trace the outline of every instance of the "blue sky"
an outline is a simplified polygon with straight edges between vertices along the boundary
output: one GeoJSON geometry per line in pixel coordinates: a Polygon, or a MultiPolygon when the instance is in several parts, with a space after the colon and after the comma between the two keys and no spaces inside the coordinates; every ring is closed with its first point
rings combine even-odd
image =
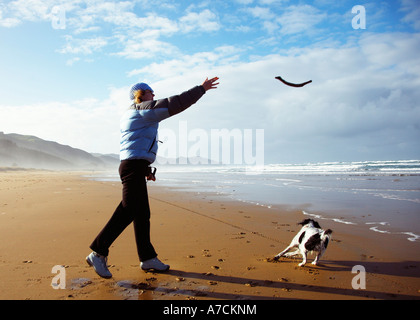
{"type": "Polygon", "coordinates": [[[264,147],[266,163],[294,163],[328,161],[420,159],[420,54],[420,7],[417,0],[383,1],[334,1],[326,0],[304,1],[271,0],[191,1],[142,0],[136,1],[93,1],[89,0],[63,1],[18,0],[0,2],[0,91],[0,131],[34,135],[92,152],[119,153],[119,117],[129,104],[128,91],[132,84],[141,81],[147,82],[154,88],[157,99],[180,93],[203,81],[206,77],[220,76],[220,88],[210,92],[193,108],[162,123],[161,128],[178,132],[179,121],[187,121],[189,129],[202,129],[209,133],[212,129],[264,129],[265,139],[264,147]],[[366,11],[366,29],[354,29],[351,24],[356,15],[351,9],[356,5],[362,5],[366,11]],[[292,82],[314,80],[310,85],[299,89],[283,86],[274,78],[277,74],[292,82]]]}

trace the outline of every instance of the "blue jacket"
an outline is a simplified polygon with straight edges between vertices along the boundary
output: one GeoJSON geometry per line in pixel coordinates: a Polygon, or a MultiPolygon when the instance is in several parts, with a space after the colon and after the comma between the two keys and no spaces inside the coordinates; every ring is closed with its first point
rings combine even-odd
{"type": "Polygon", "coordinates": [[[157,140],[157,135],[159,122],[183,111],[198,101],[202,97],[205,92],[204,86],[197,86],[179,95],[164,99],[143,102],[139,104],[133,104],[123,115],[120,122],[121,139],[120,142],[120,160],[135,159],[144,159],[151,163],[155,162],[158,147],[157,140]]]}

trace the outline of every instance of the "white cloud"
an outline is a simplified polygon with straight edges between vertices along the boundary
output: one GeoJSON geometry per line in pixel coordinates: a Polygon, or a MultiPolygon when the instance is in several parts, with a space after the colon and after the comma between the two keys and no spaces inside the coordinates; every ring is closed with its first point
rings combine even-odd
{"type": "Polygon", "coordinates": [[[198,72],[204,70],[209,70],[216,66],[224,65],[225,66],[238,62],[238,57],[237,55],[241,50],[233,46],[221,46],[210,52],[199,52],[192,55],[178,55],[178,58],[167,60],[161,63],[152,63],[142,68],[133,70],[127,74],[131,77],[140,75],[153,81],[158,81],[162,79],[175,77],[198,72]]]}
{"type": "Polygon", "coordinates": [[[2,13],[0,10],[0,26],[2,27],[11,28],[16,26],[20,24],[22,22],[19,19],[15,18],[4,18],[2,17],[2,13]]]}
{"type": "Polygon", "coordinates": [[[308,5],[302,5],[296,6],[294,5],[287,8],[287,10],[275,21],[281,25],[281,33],[286,34],[291,34],[304,33],[309,32],[313,30],[317,24],[324,20],[327,16],[327,14],[322,12],[316,8],[312,6],[308,5]]]}
{"type": "Polygon", "coordinates": [[[267,4],[272,6],[270,7],[258,5],[254,7],[249,7],[244,10],[252,17],[260,20],[264,29],[270,34],[280,33],[281,35],[312,34],[319,32],[317,25],[328,17],[327,13],[321,11],[315,7],[310,5],[293,5],[281,7],[281,10],[275,10],[272,1],[260,1],[261,5],[267,4]]]}
{"type": "Polygon", "coordinates": [[[65,54],[71,53],[69,54],[82,54],[86,55],[91,54],[101,49],[107,45],[107,40],[103,37],[99,37],[89,38],[85,39],[75,38],[71,36],[66,36],[66,40],[67,42],[65,46],[57,51],[65,54]]]}
{"type": "Polygon", "coordinates": [[[26,21],[32,21],[45,20],[50,19],[51,15],[51,7],[52,3],[51,1],[33,0],[16,0],[8,3],[8,9],[14,14],[16,18],[26,21]]]}
{"type": "Polygon", "coordinates": [[[126,24],[131,22],[135,16],[131,11],[134,5],[132,3],[125,1],[118,2],[108,1],[83,1],[81,2],[75,2],[75,5],[66,9],[68,12],[67,18],[70,26],[74,29],[76,33],[80,33],[83,30],[90,30],[91,27],[97,28],[103,21],[117,25],[126,24]]]}
{"type": "Polygon", "coordinates": [[[266,20],[268,20],[272,19],[276,16],[271,12],[270,8],[257,6],[253,8],[249,8],[247,11],[254,17],[266,20]]]}
{"type": "Polygon", "coordinates": [[[184,16],[179,19],[180,28],[184,33],[188,33],[192,31],[203,31],[208,32],[215,31],[219,30],[221,26],[217,20],[217,16],[214,13],[207,9],[206,9],[199,13],[194,12],[190,12],[184,16]]]}
{"type": "Polygon", "coordinates": [[[162,41],[152,38],[142,37],[139,39],[129,39],[124,42],[124,49],[114,55],[116,55],[131,59],[137,59],[157,57],[165,57],[177,53],[178,49],[174,46],[167,42],[162,41]]]}
{"type": "Polygon", "coordinates": [[[24,21],[36,21],[45,20],[50,17],[50,8],[49,1],[33,0],[16,0],[8,3],[0,4],[0,26],[11,28],[16,26],[20,24],[24,21]]]}
{"type": "Polygon", "coordinates": [[[124,31],[127,31],[131,34],[136,34],[141,35],[147,33],[150,35],[153,32],[156,37],[173,35],[175,33],[179,30],[177,23],[168,18],[149,13],[146,16],[142,17],[137,16],[134,12],[114,12],[103,17],[104,21],[113,25],[117,27],[124,27],[124,31]]]}
{"type": "Polygon", "coordinates": [[[216,15],[208,9],[198,12],[189,12],[177,19],[172,19],[150,12],[142,17],[133,12],[134,4],[130,2],[91,2],[84,8],[80,7],[72,8],[73,15],[69,15],[68,24],[72,29],[74,35],[66,35],[67,44],[58,52],[69,54],[90,54],[101,49],[109,43],[121,46],[121,50],[112,54],[131,59],[137,59],[175,55],[179,50],[174,44],[162,39],[180,32],[184,34],[197,31],[210,32],[220,30],[220,25],[216,15]],[[103,31],[110,25],[113,30],[105,36],[100,36],[83,39],[73,36],[83,33],[98,31],[103,31]]]}

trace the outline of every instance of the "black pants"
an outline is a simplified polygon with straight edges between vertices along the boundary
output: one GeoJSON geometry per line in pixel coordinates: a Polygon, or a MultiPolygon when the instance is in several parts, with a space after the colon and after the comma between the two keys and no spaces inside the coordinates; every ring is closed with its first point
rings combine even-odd
{"type": "Polygon", "coordinates": [[[144,261],[156,257],[157,255],[150,240],[150,212],[146,182],[145,177],[149,163],[144,160],[123,160],[120,165],[119,172],[123,187],[122,196],[122,201],[116,209],[113,215],[103,229],[92,243],[90,247],[92,250],[103,256],[108,256],[109,248],[114,241],[132,221],[133,222],[138,254],[140,261],[144,261]]]}

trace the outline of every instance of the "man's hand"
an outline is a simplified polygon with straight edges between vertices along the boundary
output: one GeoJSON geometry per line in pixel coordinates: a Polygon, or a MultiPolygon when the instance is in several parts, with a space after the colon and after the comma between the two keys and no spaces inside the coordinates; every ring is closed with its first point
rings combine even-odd
{"type": "Polygon", "coordinates": [[[155,174],[157,169],[154,167],[149,167],[149,172],[148,172],[146,177],[147,181],[156,181],[156,179],[155,174]]]}
{"type": "Polygon", "coordinates": [[[215,82],[220,79],[217,77],[215,77],[209,80],[207,77],[206,79],[203,83],[202,86],[204,87],[205,91],[207,91],[211,89],[216,89],[219,84],[218,82],[215,82]]]}

